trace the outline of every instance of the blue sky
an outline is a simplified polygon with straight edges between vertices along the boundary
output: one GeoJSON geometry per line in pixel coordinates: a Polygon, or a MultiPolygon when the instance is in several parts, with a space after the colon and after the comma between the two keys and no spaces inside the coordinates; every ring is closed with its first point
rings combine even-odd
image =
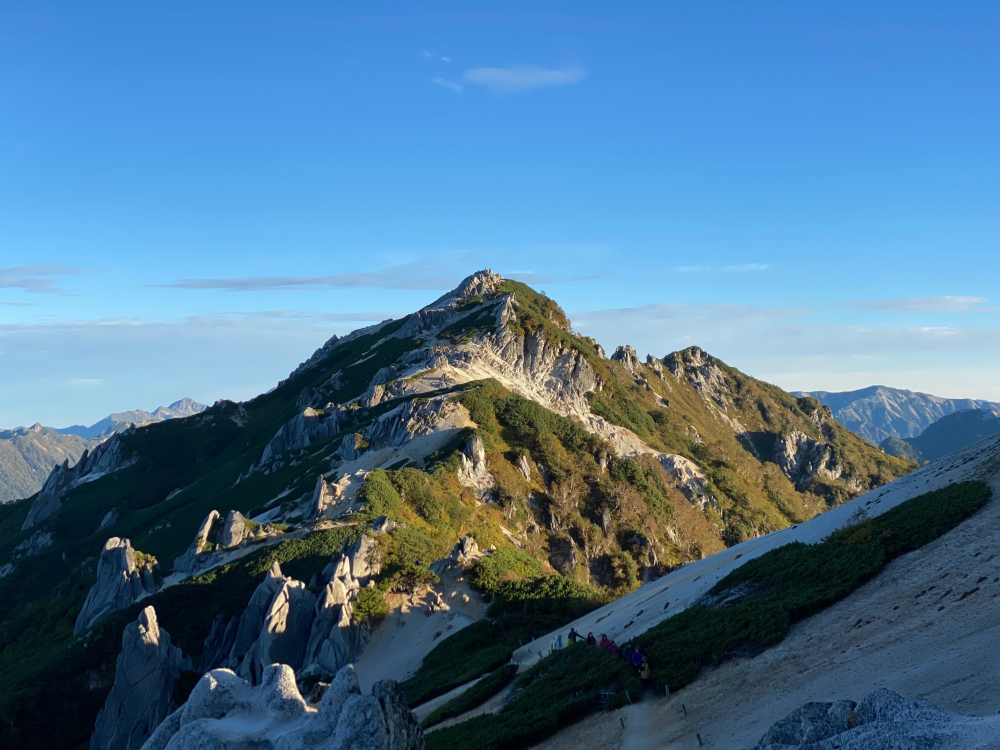
{"type": "Polygon", "coordinates": [[[248,398],[272,386],[330,335],[420,307],[481,266],[528,281],[560,301],[582,333],[658,355],[695,343],[747,372],[790,389],[841,390],[879,383],[954,396],[1000,399],[1000,4],[980,3],[504,3],[495,11],[469,10],[469,3],[2,3],[0,14],[0,425],[90,423],[115,410],[152,407],[178,399],[248,398]]]}

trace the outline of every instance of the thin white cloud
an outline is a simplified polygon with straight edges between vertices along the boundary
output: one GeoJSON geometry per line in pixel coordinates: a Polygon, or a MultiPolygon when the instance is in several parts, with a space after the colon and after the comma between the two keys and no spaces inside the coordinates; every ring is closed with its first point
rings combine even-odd
{"type": "Polygon", "coordinates": [[[981,307],[990,300],[984,297],[962,296],[934,296],[930,297],[919,297],[873,300],[857,300],[840,302],[841,307],[867,311],[882,312],[919,312],[923,313],[950,312],[991,311],[995,309],[981,307]]]}
{"type": "Polygon", "coordinates": [[[682,273],[730,272],[756,272],[768,270],[769,264],[753,263],[747,263],[745,264],[739,264],[720,266],[707,265],[689,266],[681,266],[675,267],[675,271],[682,273]]]}
{"type": "Polygon", "coordinates": [[[252,277],[185,279],[172,283],[149,285],[154,287],[167,288],[218,290],[233,292],[275,291],[336,288],[374,288],[408,290],[445,290],[453,288],[463,276],[456,274],[441,272],[449,266],[454,267],[455,260],[441,259],[436,262],[408,263],[389,267],[379,271],[313,276],[256,276],[252,277]]]}
{"type": "Polygon", "coordinates": [[[0,288],[20,289],[28,293],[45,294],[52,294],[68,296],[72,294],[56,285],[65,277],[87,273],[87,269],[78,269],[55,266],[17,266],[15,267],[0,267],[0,288]]]}
{"type": "Polygon", "coordinates": [[[448,62],[448,63],[452,62],[452,58],[448,57],[440,57],[440,60],[444,62],[448,62]]]}
{"type": "Polygon", "coordinates": [[[484,86],[495,94],[521,93],[545,88],[566,86],[581,82],[586,76],[586,70],[576,67],[554,69],[541,66],[518,65],[509,67],[469,69],[464,73],[463,79],[466,83],[484,86]]]}
{"type": "Polygon", "coordinates": [[[421,50],[421,54],[424,59],[432,59],[433,55],[430,51],[426,50],[421,50]]]}
{"type": "Polygon", "coordinates": [[[432,83],[455,92],[456,94],[461,94],[463,90],[463,85],[446,79],[442,77],[436,77],[431,79],[432,83]]]}

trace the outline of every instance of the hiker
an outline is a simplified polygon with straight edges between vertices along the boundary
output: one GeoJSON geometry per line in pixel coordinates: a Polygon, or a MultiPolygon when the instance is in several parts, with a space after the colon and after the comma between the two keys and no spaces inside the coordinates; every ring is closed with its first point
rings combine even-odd
{"type": "Polygon", "coordinates": [[[631,663],[633,667],[637,670],[639,670],[643,661],[645,658],[638,646],[636,646],[633,651],[631,658],[631,663]]]}
{"type": "Polygon", "coordinates": [[[576,631],[571,626],[571,630],[568,635],[568,639],[571,643],[576,644],[578,640],[585,640],[583,636],[576,631]]]}
{"type": "Polygon", "coordinates": [[[557,651],[565,648],[561,634],[560,636],[555,637],[550,644],[549,653],[551,654],[557,651]]]}
{"type": "Polygon", "coordinates": [[[601,639],[599,644],[600,648],[605,649],[603,650],[608,650],[610,643],[609,639],[607,638],[606,634],[602,634],[601,639]]]}
{"type": "Polygon", "coordinates": [[[589,632],[586,641],[588,645],[592,645],[593,646],[597,644],[597,641],[592,632],[589,632]]]}
{"type": "Polygon", "coordinates": [[[609,645],[608,652],[613,656],[618,657],[618,648],[614,641],[612,640],[609,645]]]}
{"type": "Polygon", "coordinates": [[[626,643],[620,652],[622,657],[626,662],[631,663],[631,656],[633,652],[633,648],[630,643],[626,643]]]}
{"type": "Polygon", "coordinates": [[[650,676],[650,666],[647,658],[643,655],[638,675],[644,687],[648,687],[650,676]]]}

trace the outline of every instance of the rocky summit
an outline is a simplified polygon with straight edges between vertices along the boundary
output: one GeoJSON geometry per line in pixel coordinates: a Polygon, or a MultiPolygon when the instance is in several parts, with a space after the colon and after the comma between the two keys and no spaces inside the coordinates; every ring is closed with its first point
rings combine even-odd
{"type": "MultiPolygon", "coordinates": [[[[849,431],[817,399],[794,396],[737,370],[699,348],[642,356],[625,343],[609,358],[595,341],[577,334],[555,300],[485,269],[413,314],[329,339],[271,391],[243,403],[225,401],[117,432],[81,458],[55,467],[36,496],[0,507],[0,709],[17,747],[131,747],[148,734],[145,747],[420,747],[425,739],[415,716],[426,722],[437,707],[453,718],[488,701],[495,711],[558,705],[545,686],[557,678],[573,684],[582,713],[637,695],[633,673],[590,656],[584,674],[565,662],[545,680],[530,667],[549,647],[551,632],[607,603],[634,601],[650,585],[775,532],[787,533],[913,471],[915,462],[887,455],[849,431]],[[130,665],[141,662],[155,678],[146,691],[130,665]],[[65,720],[48,722],[46,705],[58,699],[65,720]],[[512,686],[511,658],[530,675],[512,686]]],[[[623,642],[690,604],[696,597],[612,618],[623,642]]],[[[509,726],[554,728],[558,720],[534,717],[509,726]]],[[[427,730],[427,746],[446,747],[447,730],[427,730]]]]}

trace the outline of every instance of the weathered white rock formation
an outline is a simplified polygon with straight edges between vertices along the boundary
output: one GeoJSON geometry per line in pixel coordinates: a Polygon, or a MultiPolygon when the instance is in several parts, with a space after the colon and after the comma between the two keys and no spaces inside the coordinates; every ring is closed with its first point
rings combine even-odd
{"type": "Polygon", "coordinates": [[[663,453],[658,455],[658,460],[666,472],[676,479],[682,492],[690,502],[701,510],[705,509],[706,505],[710,505],[717,510],[719,509],[718,503],[708,490],[707,478],[699,466],[690,460],[680,455],[663,453]]]}
{"type": "Polygon", "coordinates": [[[301,669],[316,612],[316,598],[302,582],[286,578],[274,596],[265,615],[259,636],[249,650],[240,667],[240,675],[254,684],[259,684],[265,666],[276,663],[288,664],[293,670],[301,669]]]}
{"type": "Polygon", "coordinates": [[[356,658],[362,645],[360,629],[353,621],[353,608],[351,603],[358,589],[349,578],[342,576],[333,579],[325,588],[316,605],[316,611],[305,654],[303,676],[317,676],[323,679],[328,679],[356,658]]]}
{"type": "Polygon", "coordinates": [[[132,750],[139,749],[166,717],[174,711],[173,694],[174,682],[184,669],[191,669],[190,659],[185,659],[180,649],[172,645],[169,633],[159,628],[154,607],[148,606],[140,614],[138,620],[126,626],[122,638],[122,650],[118,656],[115,680],[103,708],[98,714],[90,745],[91,750],[132,750]]]}
{"type": "Polygon", "coordinates": [[[249,536],[249,528],[247,524],[247,520],[242,514],[232,509],[227,515],[219,535],[219,544],[224,548],[229,548],[236,547],[249,536]]]}
{"type": "Polygon", "coordinates": [[[244,614],[240,616],[236,634],[228,658],[229,669],[237,670],[259,637],[263,629],[266,615],[270,608],[272,601],[286,579],[282,575],[279,564],[275,562],[251,597],[244,614]]]}
{"type": "Polygon", "coordinates": [[[97,580],[89,592],[75,624],[74,635],[82,633],[100,622],[112,613],[128,606],[156,591],[151,568],[144,564],[140,570],[136,565],[134,553],[129,540],[111,537],[103,547],[97,569],[97,580]]]}
{"type": "Polygon", "coordinates": [[[103,518],[99,526],[99,530],[114,524],[119,519],[119,511],[117,507],[111,509],[103,518]]]}
{"type": "Polygon", "coordinates": [[[196,571],[204,561],[208,545],[208,538],[216,521],[220,518],[220,514],[216,510],[212,510],[202,522],[191,545],[185,553],[174,560],[173,569],[176,572],[191,573],[196,571]]]}
{"type": "Polygon", "coordinates": [[[459,483],[476,490],[480,497],[486,497],[495,485],[495,480],[489,470],[483,441],[478,435],[474,435],[465,446],[460,457],[461,464],[457,476],[459,483]]]}
{"type": "Polygon", "coordinates": [[[304,448],[317,441],[336,435],[339,430],[341,412],[335,404],[329,404],[322,411],[308,406],[300,413],[283,425],[265,447],[260,457],[249,470],[248,474],[261,470],[267,471],[278,459],[281,454],[291,450],[304,448]]]}
{"type": "Polygon", "coordinates": [[[134,430],[134,426],[123,433],[114,435],[91,451],[85,451],[78,462],[71,469],[68,459],[62,464],[54,467],[31,507],[22,528],[24,530],[43,520],[62,507],[62,499],[69,490],[83,483],[95,480],[106,474],[134,464],[137,458],[135,454],[127,456],[121,436],[131,434],[134,430]]]}
{"type": "Polygon", "coordinates": [[[636,377],[642,377],[643,373],[637,353],[631,346],[626,345],[617,347],[615,352],[611,355],[610,359],[617,361],[629,372],[636,377]]]}
{"type": "Polygon", "coordinates": [[[309,506],[308,518],[312,519],[321,517],[331,511],[336,506],[341,494],[340,487],[334,482],[327,482],[322,474],[318,476],[309,506]]]}
{"type": "Polygon", "coordinates": [[[858,705],[851,701],[839,701],[835,703],[808,703],[774,724],[752,750],[892,750],[896,748],[959,748],[966,750],[984,750],[1000,747],[1000,716],[967,716],[944,711],[928,701],[909,701],[887,688],[880,688],[866,696],[858,705]]]}
{"type": "Polygon", "coordinates": [[[800,431],[793,431],[788,436],[776,438],[774,447],[773,460],[798,489],[802,490],[815,475],[831,479],[837,479],[841,477],[843,470],[834,460],[831,447],[824,443],[817,441],[800,431]]]}
{"type": "Polygon", "coordinates": [[[371,695],[362,695],[356,674],[350,665],[339,671],[316,707],[308,705],[297,688],[295,672],[285,664],[267,666],[258,687],[252,687],[228,670],[215,670],[202,677],[184,706],[170,715],[143,746],[143,750],[418,750],[424,747],[422,731],[406,704],[398,684],[392,681],[376,682],[371,695]]]}

